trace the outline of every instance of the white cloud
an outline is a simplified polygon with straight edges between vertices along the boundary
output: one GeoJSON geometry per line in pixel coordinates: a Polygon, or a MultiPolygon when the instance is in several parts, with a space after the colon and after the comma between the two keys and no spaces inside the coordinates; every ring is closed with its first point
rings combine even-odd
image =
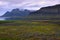
{"type": "Polygon", "coordinates": [[[53,5],[58,4],[60,4],[60,0],[0,0],[0,8],[2,8],[2,11],[0,10],[1,13],[8,11],[6,10],[11,10],[15,8],[20,8],[33,10],[37,10],[41,8],[42,7],[53,5]]]}
{"type": "Polygon", "coordinates": [[[8,5],[10,3],[8,2],[0,1],[0,6],[8,5]]]}
{"type": "Polygon", "coordinates": [[[3,6],[5,8],[14,8],[25,7],[23,8],[30,7],[41,7],[45,6],[54,5],[59,3],[59,0],[17,0],[19,1],[13,0],[0,0],[0,6],[3,6]],[[17,2],[18,2],[18,3],[17,4],[17,2]]]}

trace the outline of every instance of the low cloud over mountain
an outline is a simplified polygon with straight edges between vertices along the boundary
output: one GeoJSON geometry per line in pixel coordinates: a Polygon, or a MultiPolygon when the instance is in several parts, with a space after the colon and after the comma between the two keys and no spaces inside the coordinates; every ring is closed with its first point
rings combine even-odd
{"type": "Polygon", "coordinates": [[[3,15],[8,9],[9,11],[15,8],[19,8],[22,9],[20,8],[24,9],[35,10],[41,9],[39,8],[52,5],[59,4],[60,4],[60,0],[17,0],[19,1],[15,0],[0,0],[0,9],[3,9],[1,10],[0,11],[0,15],[3,15]]]}

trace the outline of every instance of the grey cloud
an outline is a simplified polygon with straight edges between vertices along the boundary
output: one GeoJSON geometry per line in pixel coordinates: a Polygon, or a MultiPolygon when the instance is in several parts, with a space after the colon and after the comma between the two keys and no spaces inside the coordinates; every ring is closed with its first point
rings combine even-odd
{"type": "Polygon", "coordinates": [[[0,0],[0,1],[4,1],[12,3],[21,3],[25,1],[26,0],[0,0]]]}
{"type": "Polygon", "coordinates": [[[0,8],[2,8],[2,11],[0,10],[1,13],[8,11],[6,10],[11,10],[15,8],[19,8],[30,9],[34,10],[39,9],[44,6],[55,5],[56,4],[60,4],[60,0],[0,0],[0,8]]]}

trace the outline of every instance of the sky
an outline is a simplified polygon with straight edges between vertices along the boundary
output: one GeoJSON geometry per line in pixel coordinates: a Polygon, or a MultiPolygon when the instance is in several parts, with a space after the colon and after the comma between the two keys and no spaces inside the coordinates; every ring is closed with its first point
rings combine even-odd
{"type": "Polygon", "coordinates": [[[60,0],[0,0],[0,16],[4,14],[5,12],[10,11],[13,9],[17,8],[22,9],[35,10],[37,10],[41,8],[42,7],[50,6],[58,4],[60,4],[60,0]]]}

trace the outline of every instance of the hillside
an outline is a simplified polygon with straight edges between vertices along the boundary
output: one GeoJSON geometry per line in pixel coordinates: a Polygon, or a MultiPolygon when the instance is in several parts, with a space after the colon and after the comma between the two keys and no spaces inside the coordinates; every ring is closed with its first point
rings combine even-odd
{"type": "Polygon", "coordinates": [[[57,5],[45,7],[42,7],[42,8],[34,12],[31,12],[29,15],[36,19],[36,18],[41,19],[60,19],[60,4],[57,5]]]}
{"type": "Polygon", "coordinates": [[[36,11],[31,12],[30,10],[24,10],[14,9],[10,12],[8,11],[1,17],[11,17],[6,20],[22,20],[20,19],[27,20],[60,20],[60,4],[57,5],[49,6],[47,7],[43,7],[40,9],[36,11]]]}
{"type": "Polygon", "coordinates": [[[60,5],[59,4],[57,5],[45,7],[42,7],[42,8],[34,12],[30,13],[32,15],[39,14],[42,15],[40,14],[44,15],[42,14],[46,15],[50,14],[50,16],[53,14],[60,14],[60,5]]]}

